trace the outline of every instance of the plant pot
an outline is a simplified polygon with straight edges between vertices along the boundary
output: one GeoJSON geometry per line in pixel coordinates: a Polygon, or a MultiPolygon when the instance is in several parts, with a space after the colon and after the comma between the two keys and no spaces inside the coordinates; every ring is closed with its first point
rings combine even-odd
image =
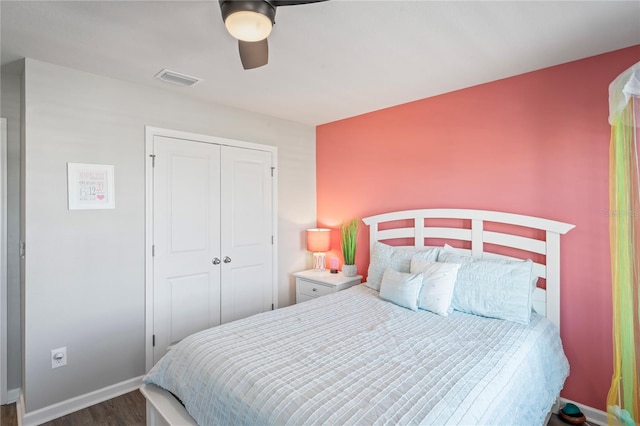
{"type": "Polygon", "coordinates": [[[357,275],[357,265],[350,265],[344,264],[342,268],[343,275],[347,277],[352,277],[357,275]]]}

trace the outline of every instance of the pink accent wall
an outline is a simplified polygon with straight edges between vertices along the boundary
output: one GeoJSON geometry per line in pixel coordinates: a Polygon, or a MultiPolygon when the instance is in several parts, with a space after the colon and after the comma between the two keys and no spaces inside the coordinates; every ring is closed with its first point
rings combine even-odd
{"type": "MultiPolygon", "coordinates": [[[[342,221],[395,210],[446,207],[496,210],[543,217],[575,224],[576,228],[562,238],[561,336],[572,370],[561,396],[606,411],[606,398],[612,374],[611,289],[608,224],[608,150],[610,131],[608,123],[608,85],[617,76],[640,59],[640,45],[629,48],[366,114],[317,127],[317,208],[318,226],[337,227],[342,221]]],[[[368,229],[364,225],[359,237],[358,272],[366,275],[368,264],[368,229]]],[[[333,239],[334,254],[340,255],[337,231],[333,239]]]]}

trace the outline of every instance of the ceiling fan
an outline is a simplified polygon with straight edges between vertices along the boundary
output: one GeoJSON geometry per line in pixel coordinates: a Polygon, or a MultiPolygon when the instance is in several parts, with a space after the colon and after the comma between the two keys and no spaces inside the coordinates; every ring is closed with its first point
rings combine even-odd
{"type": "Polygon", "coordinates": [[[241,61],[244,69],[252,69],[268,64],[268,47],[267,38],[270,33],[275,22],[276,7],[322,2],[328,0],[219,0],[223,20],[228,31],[234,38],[238,39],[238,43],[241,61]]]}

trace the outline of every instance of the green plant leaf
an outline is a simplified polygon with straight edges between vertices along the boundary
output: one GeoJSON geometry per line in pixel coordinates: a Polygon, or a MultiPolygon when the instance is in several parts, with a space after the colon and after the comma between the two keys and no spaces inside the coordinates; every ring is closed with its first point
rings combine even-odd
{"type": "Polygon", "coordinates": [[[354,218],[346,224],[343,223],[340,228],[341,232],[341,242],[342,252],[345,264],[350,265],[354,265],[355,263],[356,248],[357,234],[359,227],[360,219],[354,218]]]}

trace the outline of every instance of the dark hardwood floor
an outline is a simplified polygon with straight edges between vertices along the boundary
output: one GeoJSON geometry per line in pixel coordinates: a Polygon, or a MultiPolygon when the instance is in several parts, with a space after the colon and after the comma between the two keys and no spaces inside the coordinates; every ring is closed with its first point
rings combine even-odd
{"type": "Polygon", "coordinates": [[[17,421],[16,404],[4,405],[0,406],[0,426],[17,426],[17,421]]]}
{"type": "MultiPolygon", "coordinates": [[[[93,406],[87,408],[43,424],[42,426],[84,426],[88,425],[111,426],[143,426],[146,424],[145,405],[145,400],[143,395],[138,391],[134,391],[93,406]]],[[[1,410],[0,423],[1,426],[17,426],[17,418],[15,404],[2,406],[1,410]]]]}
{"type": "MultiPolygon", "coordinates": [[[[90,407],[54,420],[43,425],[44,426],[84,426],[88,425],[105,426],[140,426],[145,425],[146,421],[145,408],[145,399],[139,391],[135,391],[90,407]]],[[[15,404],[1,406],[0,426],[17,426],[17,418],[15,404]]],[[[568,426],[560,418],[554,415],[546,426],[568,426]]]]}

